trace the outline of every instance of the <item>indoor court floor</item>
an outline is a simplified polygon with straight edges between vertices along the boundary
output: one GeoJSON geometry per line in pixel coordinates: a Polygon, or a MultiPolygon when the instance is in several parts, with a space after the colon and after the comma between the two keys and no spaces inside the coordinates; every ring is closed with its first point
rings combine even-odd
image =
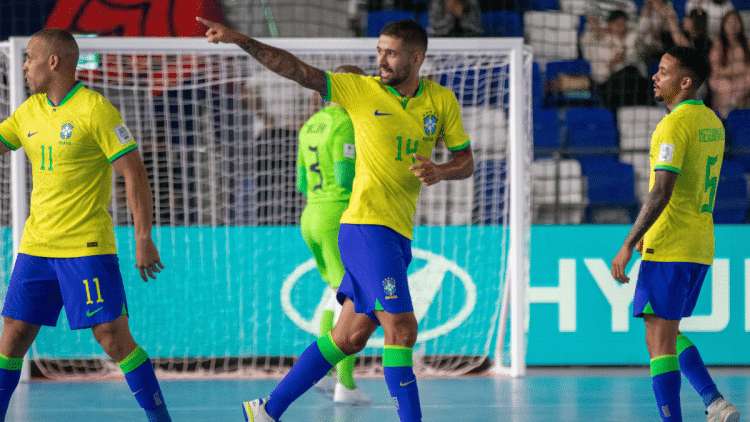
{"type": "MultiPolygon", "coordinates": [[[[565,369],[529,368],[527,376],[519,379],[484,377],[438,378],[419,378],[419,388],[425,422],[543,421],[547,422],[606,421],[659,421],[648,368],[581,368],[565,369]]],[[[5,421],[22,422],[56,422],[67,421],[104,422],[131,422],[146,421],[124,381],[66,382],[38,381],[20,384],[14,395],[5,421]]],[[[240,402],[267,396],[279,380],[254,380],[164,380],[161,385],[174,422],[218,422],[243,421],[240,402]]],[[[366,407],[334,405],[314,391],[309,391],[290,407],[282,418],[282,422],[399,422],[383,379],[365,378],[357,380],[359,386],[373,398],[373,405],[366,407]]],[[[709,368],[719,389],[745,416],[750,414],[750,368],[709,368]]],[[[684,422],[705,421],[704,408],[698,395],[683,376],[681,393],[684,422]]]]}

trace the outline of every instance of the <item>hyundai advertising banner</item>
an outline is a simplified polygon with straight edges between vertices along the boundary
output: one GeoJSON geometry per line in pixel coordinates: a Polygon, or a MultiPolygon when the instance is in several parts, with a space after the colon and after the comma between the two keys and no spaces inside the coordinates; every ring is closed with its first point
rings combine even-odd
{"type": "MultiPolygon", "coordinates": [[[[166,270],[150,283],[142,283],[134,268],[132,228],[118,228],[116,232],[133,333],[152,356],[296,356],[317,336],[318,316],[330,294],[321,281],[297,227],[175,228],[155,228],[155,235],[166,270]]],[[[527,365],[640,365],[648,363],[643,322],[632,316],[632,300],[638,269],[638,253],[629,266],[630,284],[620,285],[610,276],[610,263],[628,231],[629,226],[534,226],[531,236],[527,365]]],[[[504,261],[482,248],[469,251],[453,246],[453,239],[471,239],[478,245],[507,244],[507,232],[500,227],[420,227],[416,230],[409,279],[420,329],[418,349],[424,353],[493,354],[495,340],[487,334],[497,331],[504,261]]],[[[716,259],[706,279],[694,316],[683,321],[681,328],[699,348],[707,364],[750,364],[750,335],[750,229],[745,226],[721,226],[716,228],[716,259]]],[[[63,314],[56,329],[44,328],[31,355],[65,357],[102,356],[101,348],[91,339],[90,329],[71,332],[63,314]]],[[[7,287],[12,264],[6,248],[0,270],[7,287]]],[[[369,346],[382,347],[382,330],[378,330],[369,346]]],[[[10,229],[1,233],[5,242],[10,241],[10,229]]]]}

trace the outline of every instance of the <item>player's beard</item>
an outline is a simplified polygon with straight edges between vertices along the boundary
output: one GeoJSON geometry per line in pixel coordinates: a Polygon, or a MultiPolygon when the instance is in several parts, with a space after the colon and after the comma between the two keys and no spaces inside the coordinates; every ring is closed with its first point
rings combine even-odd
{"type": "Polygon", "coordinates": [[[387,69],[390,73],[390,78],[384,79],[382,72],[381,73],[381,81],[386,85],[393,87],[399,85],[407,79],[407,74],[399,75],[395,70],[391,69],[387,69]]]}

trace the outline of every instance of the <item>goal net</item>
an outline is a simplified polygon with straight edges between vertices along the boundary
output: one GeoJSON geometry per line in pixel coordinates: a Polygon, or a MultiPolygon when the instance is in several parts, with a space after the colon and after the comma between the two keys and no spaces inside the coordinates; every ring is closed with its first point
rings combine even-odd
{"type": "MultiPolygon", "coordinates": [[[[122,178],[114,177],[111,206],[134,337],[148,352],[162,376],[277,376],[283,374],[305,347],[317,337],[320,313],[332,293],[322,282],[299,231],[299,220],[306,199],[295,188],[298,130],[307,118],[324,106],[320,96],[268,71],[235,46],[209,44],[199,39],[128,39],[80,38],[81,60],[78,77],[87,87],[103,94],[121,113],[139,145],[154,195],[154,238],[166,267],[156,280],[143,284],[134,268],[133,223],[122,178]]],[[[423,375],[458,375],[480,369],[506,367],[509,374],[523,375],[523,295],[527,281],[531,99],[530,86],[532,57],[518,39],[444,40],[432,40],[421,75],[451,88],[460,100],[466,132],[470,134],[476,169],[474,177],[423,188],[418,204],[409,281],[420,331],[415,351],[415,371],[423,375]]],[[[56,328],[43,328],[29,353],[34,369],[49,377],[119,375],[116,364],[108,360],[89,330],[70,331],[63,312],[56,328]]],[[[6,287],[12,267],[11,237],[20,233],[31,184],[23,153],[16,152],[0,157],[0,227],[3,238],[0,274],[6,287]]],[[[331,71],[343,64],[356,65],[376,76],[374,39],[273,39],[268,43],[289,50],[317,68],[331,71]]],[[[12,38],[0,50],[0,117],[4,118],[28,96],[20,69],[27,38],[12,38]]],[[[356,375],[374,374],[381,370],[382,332],[379,328],[357,361],[356,375]]],[[[431,157],[438,163],[451,159],[447,150],[439,145],[431,157]]]]}

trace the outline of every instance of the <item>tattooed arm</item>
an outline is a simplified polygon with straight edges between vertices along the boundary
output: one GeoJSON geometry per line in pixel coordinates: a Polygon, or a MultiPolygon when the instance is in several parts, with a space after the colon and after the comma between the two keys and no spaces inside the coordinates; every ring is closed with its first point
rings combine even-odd
{"type": "Polygon", "coordinates": [[[195,19],[209,27],[206,33],[207,41],[215,43],[235,43],[254,58],[262,65],[281,76],[294,81],[307,88],[317,91],[323,96],[327,97],[327,82],[325,74],[322,70],[309,65],[287,51],[264,44],[254,39],[228,28],[223,25],[198,17],[195,19]]]}
{"type": "Polygon", "coordinates": [[[666,207],[670,200],[672,195],[673,189],[679,174],[669,171],[661,170],[655,172],[655,182],[635,222],[625,240],[620,250],[612,262],[612,266],[611,271],[614,278],[621,283],[626,283],[630,280],[625,274],[625,268],[632,256],[633,249],[659,217],[666,207]]]}

